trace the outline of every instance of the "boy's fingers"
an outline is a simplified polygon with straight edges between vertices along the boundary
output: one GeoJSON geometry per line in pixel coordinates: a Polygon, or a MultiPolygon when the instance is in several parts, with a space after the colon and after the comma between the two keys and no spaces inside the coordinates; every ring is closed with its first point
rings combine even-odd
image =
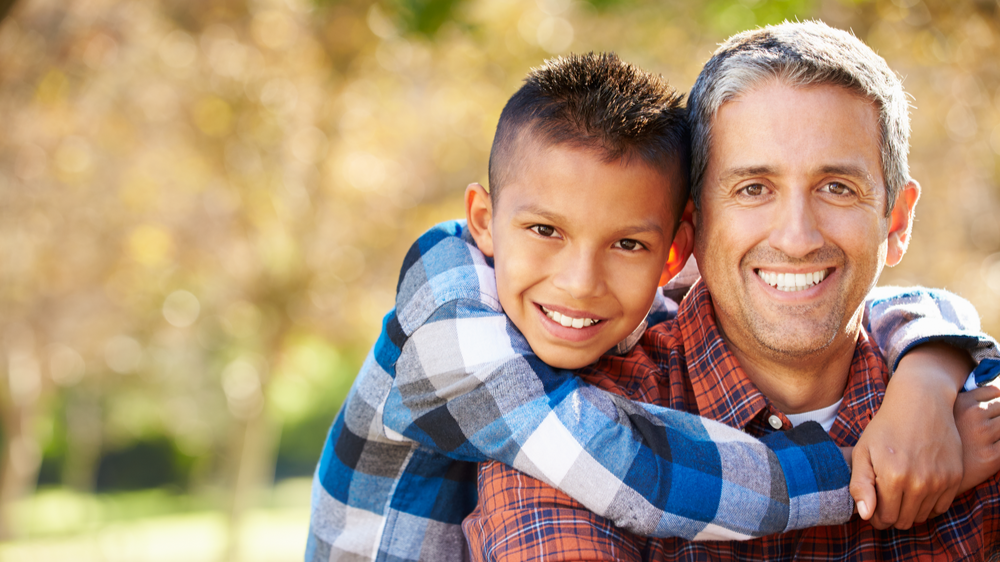
{"type": "MultiPolygon", "coordinates": [[[[938,494],[930,495],[924,498],[915,516],[912,520],[911,524],[919,524],[924,522],[931,517],[936,507],[940,502],[940,500],[946,497],[952,498],[954,495],[950,490],[946,489],[942,493],[938,494]]],[[[896,528],[900,529],[904,528],[897,523],[896,528]]],[[[946,504],[950,506],[950,499],[946,504]]]]}
{"type": "Polygon", "coordinates": [[[1000,399],[991,399],[987,401],[979,401],[979,408],[985,412],[988,418],[993,419],[1000,417],[1000,399]]]}
{"type": "Polygon", "coordinates": [[[932,511],[929,517],[935,517],[948,511],[957,493],[957,489],[952,491],[948,491],[942,494],[934,506],[932,511]]]}
{"type": "Polygon", "coordinates": [[[902,493],[897,487],[884,485],[880,482],[876,489],[877,505],[871,520],[872,525],[878,529],[886,529],[896,524],[899,518],[902,499],[902,493]],[[892,501],[893,497],[897,501],[892,501]]]}
{"type": "Polygon", "coordinates": [[[890,525],[897,529],[906,530],[911,528],[922,506],[914,503],[914,494],[908,494],[904,492],[898,513],[895,521],[890,525]]]}
{"type": "Polygon", "coordinates": [[[856,503],[859,515],[864,520],[870,520],[878,504],[875,486],[875,476],[870,458],[866,449],[862,448],[855,448],[852,458],[852,474],[850,486],[850,492],[856,503]]]}
{"type": "Polygon", "coordinates": [[[914,477],[910,483],[910,489],[904,494],[906,498],[903,503],[903,507],[895,525],[896,529],[908,529],[914,524],[924,523],[928,518],[948,510],[961,484],[961,474],[947,475],[947,471],[934,471],[924,479],[914,477]],[[920,498],[920,506],[912,506],[909,502],[916,498],[920,498]],[[917,508],[911,511],[913,507],[917,508]]]}
{"type": "Polygon", "coordinates": [[[987,386],[980,387],[964,393],[969,399],[973,399],[979,402],[988,402],[1000,398],[1000,387],[992,385],[985,385],[987,386]]]}

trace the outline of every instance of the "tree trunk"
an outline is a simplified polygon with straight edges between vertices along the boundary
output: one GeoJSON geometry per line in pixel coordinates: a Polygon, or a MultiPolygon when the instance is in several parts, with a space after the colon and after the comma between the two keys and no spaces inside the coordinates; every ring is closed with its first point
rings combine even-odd
{"type": "Polygon", "coordinates": [[[239,441],[238,450],[234,452],[236,456],[236,463],[231,495],[228,523],[228,543],[226,560],[236,562],[242,559],[242,554],[239,549],[241,531],[245,513],[253,504],[259,493],[273,476],[275,431],[274,423],[263,412],[246,421],[236,436],[239,441]]]}
{"type": "Polygon", "coordinates": [[[37,358],[34,352],[34,339],[31,331],[19,331],[9,337],[10,344],[7,349],[6,384],[0,392],[0,418],[3,424],[3,448],[0,466],[0,540],[11,537],[13,532],[11,525],[13,518],[12,509],[15,501],[32,493],[36,484],[41,457],[41,453],[35,438],[35,413],[41,388],[41,374],[37,358]]]}
{"type": "Polygon", "coordinates": [[[102,445],[103,425],[99,392],[91,388],[78,388],[69,398],[66,405],[67,447],[62,476],[62,483],[82,493],[93,493],[96,481],[96,471],[100,457],[102,445]]]}

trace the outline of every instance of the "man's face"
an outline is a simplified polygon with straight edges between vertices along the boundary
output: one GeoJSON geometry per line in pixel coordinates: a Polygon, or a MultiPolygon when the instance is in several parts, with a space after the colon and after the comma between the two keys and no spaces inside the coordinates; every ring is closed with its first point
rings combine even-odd
{"type": "MultiPolygon", "coordinates": [[[[695,215],[695,255],[713,298],[717,317],[727,341],[746,354],[764,354],[771,357],[799,357],[835,346],[853,345],[860,328],[862,301],[877,279],[887,255],[888,239],[897,222],[885,215],[887,196],[881,166],[876,105],[844,88],[828,85],[794,88],[774,80],[722,105],[713,123],[713,136],[699,210],[695,215]]],[[[903,255],[893,247],[892,262],[903,255]]],[[[900,211],[913,210],[904,202],[900,211]]]]}
{"type": "Polygon", "coordinates": [[[572,369],[588,365],[625,338],[642,322],[650,307],[670,249],[676,211],[669,208],[668,190],[682,189],[678,174],[668,176],[641,163],[603,162],[595,152],[561,145],[545,146],[525,142],[517,173],[503,188],[488,227],[487,239],[476,239],[484,253],[494,256],[497,287],[504,311],[525,336],[537,356],[552,366],[572,369]]]}

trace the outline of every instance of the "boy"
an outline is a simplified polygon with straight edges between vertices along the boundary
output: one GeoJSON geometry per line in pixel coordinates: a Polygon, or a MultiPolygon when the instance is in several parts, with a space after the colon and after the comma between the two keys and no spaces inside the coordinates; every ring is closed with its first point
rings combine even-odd
{"type": "MultiPolygon", "coordinates": [[[[692,226],[679,220],[687,197],[688,135],[681,99],[664,81],[606,54],[558,59],[532,72],[501,114],[490,161],[490,193],[474,184],[466,192],[467,225],[456,222],[437,226],[419,239],[403,262],[396,309],[386,317],[383,332],[333,426],[314,481],[312,521],[307,560],[454,560],[468,556],[459,524],[475,505],[475,463],[493,458],[549,482],[625,529],[643,534],[701,539],[737,539],[846,520],[851,514],[847,466],[822,429],[812,423],[758,440],[708,420],[628,400],[586,385],[566,370],[586,366],[608,351],[627,355],[648,323],[661,321],[677,309],[656,290],[659,279],[677,274],[692,245],[692,226]],[[658,482],[692,483],[684,489],[660,489],[658,482]]],[[[958,328],[951,339],[975,346],[989,339],[970,335],[958,328]]],[[[893,346],[890,360],[927,333],[893,346]]],[[[939,314],[933,303],[922,303],[924,312],[931,316],[939,314]]]]}

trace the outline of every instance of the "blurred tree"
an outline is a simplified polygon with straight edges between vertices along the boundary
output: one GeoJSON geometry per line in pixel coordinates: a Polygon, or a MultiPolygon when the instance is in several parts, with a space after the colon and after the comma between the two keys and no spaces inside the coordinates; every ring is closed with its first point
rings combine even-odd
{"type": "Polygon", "coordinates": [[[992,333],[1000,332],[1000,164],[1000,72],[995,55],[1000,35],[996,2],[976,0],[715,0],[703,3],[638,0],[223,0],[119,0],[79,1],[0,2],[0,53],[0,356],[0,418],[3,425],[0,518],[11,500],[31,492],[44,450],[46,475],[82,490],[142,481],[135,473],[169,466],[192,489],[226,486],[234,529],[255,488],[279,474],[308,470],[393,297],[398,267],[412,239],[434,222],[462,216],[461,191],[469,181],[485,182],[488,154],[497,115],[528,69],[550,56],[570,51],[611,50],[688,88],[717,43],[735,31],[786,19],[818,17],[859,34],[890,61],[914,97],[912,171],[925,187],[910,254],[885,280],[948,287],[974,301],[992,333]],[[132,463],[134,453],[154,444],[161,459],[152,467],[132,463]]]}
{"type": "Polygon", "coordinates": [[[4,18],[6,18],[15,4],[17,0],[0,0],[0,22],[2,22],[4,18]]]}

